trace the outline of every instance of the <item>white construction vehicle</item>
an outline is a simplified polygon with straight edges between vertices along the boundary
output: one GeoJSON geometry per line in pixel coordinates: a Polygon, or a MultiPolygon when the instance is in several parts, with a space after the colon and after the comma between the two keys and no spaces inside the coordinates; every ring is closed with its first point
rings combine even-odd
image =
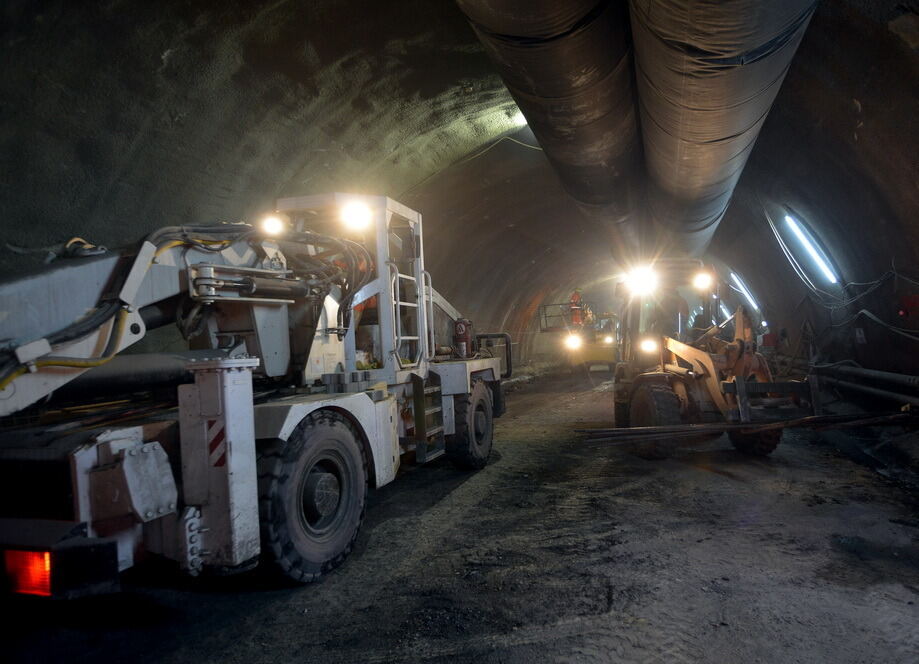
{"type": "Polygon", "coordinates": [[[149,553],[173,559],[188,573],[245,571],[264,559],[295,582],[310,582],[339,565],[351,550],[362,521],[367,490],[392,482],[406,454],[421,464],[445,454],[462,469],[484,467],[492,449],[493,419],[504,411],[501,383],[511,372],[510,339],[502,334],[470,336],[470,323],[434,290],[424,266],[421,215],[386,197],[332,194],[278,200],[276,213],[257,226],[242,224],[162,228],[128,251],[110,252],[77,242],[70,249],[86,255],[57,261],[48,269],[0,285],[0,492],[0,546],[7,589],[15,593],[69,597],[116,588],[119,573],[149,553]],[[122,354],[154,329],[175,321],[189,345],[188,353],[122,354]],[[494,356],[501,339],[506,359],[494,356]]]}

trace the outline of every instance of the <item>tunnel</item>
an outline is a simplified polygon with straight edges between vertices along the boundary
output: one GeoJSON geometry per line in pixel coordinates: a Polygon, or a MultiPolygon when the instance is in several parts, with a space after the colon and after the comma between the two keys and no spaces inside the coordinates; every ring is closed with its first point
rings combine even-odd
{"type": "Polygon", "coordinates": [[[0,216],[4,231],[0,257],[0,538],[5,563],[6,661],[615,661],[914,662],[919,651],[919,353],[919,4],[914,0],[393,0],[73,2],[13,0],[0,9],[0,216]],[[366,224],[393,224],[389,235],[343,228],[336,211],[353,201],[366,206],[366,224]],[[325,555],[313,565],[284,520],[293,509],[325,555]],[[310,442],[327,429],[328,451],[310,458],[310,442]],[[640,291],[635,280],[651,275],[657,290],[640,291]]]}

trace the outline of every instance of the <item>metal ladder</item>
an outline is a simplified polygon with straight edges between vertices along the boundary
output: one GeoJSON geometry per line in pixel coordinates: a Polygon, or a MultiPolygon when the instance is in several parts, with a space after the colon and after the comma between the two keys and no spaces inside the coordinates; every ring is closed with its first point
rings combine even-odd
{"type": "Polygon", "coordinates": [[[436,374],[430,374],[430,379],[426,381],[423,377],[413,373],[412,377],[414,416],[414,436],[416,463],[423,464],[445,454],[445,445],[443,415],[443,399],[440,385],[434,384],[438,379],[436,374]]]}
{"type": "Polygon", "coordinates": [[[428,317],[430,313],[426,295],[428,288],[426,275],[420,282],[415,276],[399,272],[398,267],[390,261],[389,266],[394,308],[393,316],[394,350],[397,362],[400,368],[404,369],[417,367],[425,355],[425,346],[429,343],[428,339],[422,337],[422,327],[426,331],[430,323],[428,317]],[[415,284],[415,302],[402,300],[402,281],[407,281],[415,284]],[[414,329],[403,329],[402,311],[410,309],[417,310],[414,319],[414,329]],[[404,342],[415,342],[415,352],[413,358],[402,358],[399,352],[404,342]]]}

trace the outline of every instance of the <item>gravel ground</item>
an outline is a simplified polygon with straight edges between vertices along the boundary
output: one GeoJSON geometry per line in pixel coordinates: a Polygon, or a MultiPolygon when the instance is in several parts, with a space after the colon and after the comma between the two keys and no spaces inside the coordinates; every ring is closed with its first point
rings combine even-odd
{"type": "Polygon", "coordinates": [[[65,604],[16,603],[5,619],[5,651],[19,661],[418,662],[643,661],[770,662],[916,662],[919,649],[919,525],[915,496],[848,458],[817,436],[794,433],[769,460],[741,457],[723,439],[686,450],[666,462],[645,462],[622,450],[576,440],[572,428],[607,424],[611,396],[598,380],[559,375],[542,378],[509,396],[509,413],[500,420],[492,463],[478,474],[463,474],[440,462],[407,471],[396,483],[372,494],[357,548],[345,565],[318,584],[301,588],[277,587],[258,575],[207,581],[184,581],[168,571],[135,570],[121,595],[65,604]]]}

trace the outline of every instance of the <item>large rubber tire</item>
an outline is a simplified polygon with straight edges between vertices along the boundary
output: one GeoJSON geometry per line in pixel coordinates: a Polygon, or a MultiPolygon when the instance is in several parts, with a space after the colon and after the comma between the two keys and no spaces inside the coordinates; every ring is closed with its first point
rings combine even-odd
{"type": "Polygon", "coordinates": [[[489,389],[491,390],[493,399],[493,419],[496,419],[502,416],[506,413],[506,400],[502,382],[500,380],[494,382],[489,385],[489,389]]]}
{"type": "Polygon", "coordinates": [[[728,435],[735,449],[745,454],[753,456],[767,456],[771,454],[781,442],[783,431],[782,429],[773,429],[758,433],[747,434],[736,431],[729,431],[728,435]]]}
{"type": "Polygon", "coordinates": [[[445,437],[447,455],[453,464],[462,469],[471,470],[481,469],[487,464],[493,444],[493,399],[489,389],[483,381],[477,380],[473,382],[471,394],[465,395],[454,395],[454,407],[455,433],[445,437]]]}
{"type": "Polygon", "coordinates": [[[259,510],[263,556],[284,576],[301,583],[314,581],[341,564],[351,551],[363,519],[367,492],[367,464],[361,443],[351,423],[337,412],[319,411],[305,418],[286,441],[277,440],[260,445],[258,463],[259,510]]]}
{"type": "Polygon", "coordinates": [[[618,402],[614,400],[613,425],[616,428],[626,428],[630,426],[629,421],[629,412],[630,406],[629,402],[618,402]]]}
{"type": "MultiPolygon", "coordinates": [[[[614,372],[613,383],[613,428],[626,428],[630,426],[629,420],[630,400],[617,401],[616,397],[617,387],[628,387],[619,384],[619,379],[615,377],[616,366],[610,368],[614,372]]],[[[628,390],[624,389],[619,393],[624,396],[627,395],[628,390]]]]}
{"type": "MultiPolygon", "coordinates": [[[[633,393],[629,413],[629,421],[631,427],[682,425],[679,399],[668,385],[656,383],[643,383],[637,387],[633,393]]],[[[634,450],[637,455],[646,459],[664,459],[672,456],[678,445],[674,440],[653,440],[638,443],[634,450]]]]}

